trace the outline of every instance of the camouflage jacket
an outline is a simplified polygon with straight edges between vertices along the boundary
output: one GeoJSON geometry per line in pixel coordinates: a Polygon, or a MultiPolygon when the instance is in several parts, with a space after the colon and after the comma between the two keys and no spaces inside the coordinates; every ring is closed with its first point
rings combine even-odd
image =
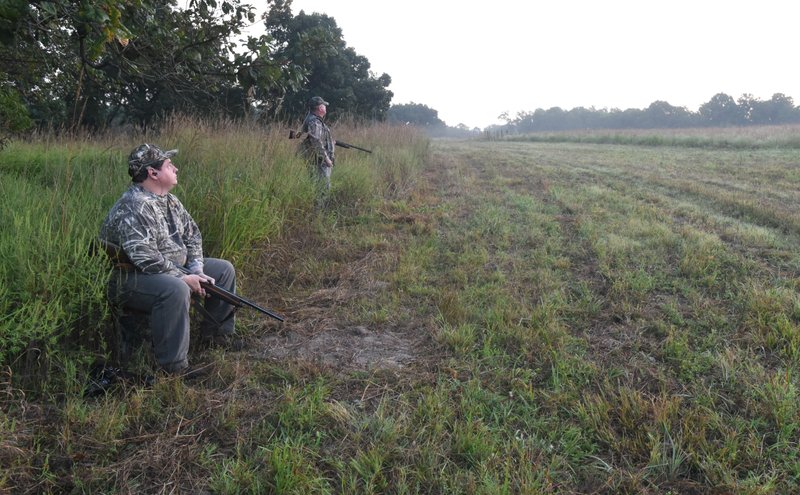
{"type": "Polygon", "coordinates": [[[306,137],[301,143],[301,153],[308,159],[319,163],[324,162],[324,157],[328,156],[333,163],[334,159],[334,145],[330,129],[323,121],[320,117],[310,112],[306,117],[303,124],[302,131],[307,133],[306,137]]]}
{"type": "Polygon", "coordinates": [[[133,183],[110,210],[100,230],[100,238],[120,246],[138,270],[150,274],[171,274],[177,276],[183,276],[176,266],[186,266],[194,273],[202,273],[203,262],[202,239],[198,226],[176,196],[168,194],[162,196],[149,192],[139,184],[133,183]]]}

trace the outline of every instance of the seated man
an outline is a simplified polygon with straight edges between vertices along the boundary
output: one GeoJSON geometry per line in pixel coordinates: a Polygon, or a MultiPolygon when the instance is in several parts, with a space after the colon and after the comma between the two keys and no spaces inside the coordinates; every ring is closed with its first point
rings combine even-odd
{"type": "MultiPolygon", "coordinates": [[[[120,247],[132,264],[127,269],[120,267],[115,269],[109,281],[108,290],[109,300],[121,306],[149,313],[153,347],[156,360],[165,372],[179,375],[188,373],[189,323],[190,297],[194,294],[206,297],[201,281],[213,283],[231,292],[235,291],[235,269],[227,260],[203,257],[201,234],[197,225],[176,196],[168,192],[177,184],[177,169],[170,159],[179,151],[173,150],[165,152],[152,144],[142,144],[132,151],[128,160],[128,172],[133,182],[110,210],[101,228],[100,239],[120,247]]],[[[210,298],[205,301],[207,317],[201,330],[201,337],[211,343],[224,345],[232,343],[234,328],[234,307],[216,298],[210,298]]]]}

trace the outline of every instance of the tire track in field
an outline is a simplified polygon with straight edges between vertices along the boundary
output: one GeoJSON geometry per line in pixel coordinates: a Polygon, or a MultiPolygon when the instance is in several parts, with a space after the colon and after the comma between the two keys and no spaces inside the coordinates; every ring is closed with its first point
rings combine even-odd
{"type": "MultiPolygon", "coordinates": [[[[649,297],[652,310],[659,311],[663,301],[673,306],[682,317],[682,321],[675,331],[701,339],[704,331],[721,331],[726,335],[723,339],[754,341],[754,345],[759,346],[759,337],[753,337],[748,321],[748,310],[742,306],[749,300],[748,288],[795,287],[800,273],[800,265],[794,246],[797,241],[793,220],[787,223],[779,217],[762,222],[758,221],[769,216],[767,211],[755,217],[730,213],[731,208],[717,203],[715,195],[692,187],[689,180],[679,177],[651,177],[634,169],[618,169],[597,164],[574,166],[583,173],[618,194],[630,198],[631,202],[656,212],[660,222],[667,226],[676,238],[686,239],[711,234],[719,243],[728,261],[720,261],[719,280],[710,291],[700,291],[702,301],[689,302],[680,291],[655,292],[649,297]],[[708,320],[707,310],[718,313],[724,320],[721,328],[713,315],[708,320]],[[752,237],[752,230],[763,230],[763,236],[752,237]]],[[[670,253],[670,264],[676,274],[680,272],[678,265],[684,261],[691,263],[691,254],[682,252],[670,253]]],[[[659,343],[650,355],[664,354],[659,343]]],[[[662,310],[660,319],[668,322],[670,318],[662,310]]],[[[759,191],[753,188],[741,187],[755,195],[759,191]]],[[[715,184],[717,180],[701,181],[705,184],[715,184]]],[[[766,197],[778,197],[782,194],[772,195],[767,191],[766,197]]],[[[760,196],[752,199],[758,204],[760,196]]]]}
{"type": "MultiPolygon", "coordinates": [[[[625,371],[621,379],[637,389],[648,390],[656,395],[669,380],[655,365],[663,339],[649,332],[642,323],[643,316],[658,311],[663,302],[661,295],[655,295],[646,302],[640,310],[642,317],[632,318],[620,311],[612,297],[612,282],[600,269],[599,260],[590,241],[581,232],[581,224],[584,213],[576,209],[570,204],[552,193],[551,188],[522,188],[522,190],[535,191],[540,202],[553,206],[563,212],[557,216],[564,240],[565,251],[569,257],[572,277],[569,282],[572,298],[580,298],[581,286],[586,286],[594,297],[601,302],[598,311],[592,315],[577,315],[577,321],[569,327],[573,335],[584,340],[587,347],[586,359],[599,365],[604,369],[620,369],[625,371]]],[[[569,167],[569,171],[560,173],[562,183],[551,180],[551,184],[566,188],[596,186],[600,181],[595,173],[573,173],[579,168],[569,167]]],[[[566,168],[567,164],[553,162],[554,169],[566,168]]],[[[678,386],[673,382],[671,386],[678,386]]]]}
{"type": "MultiPolygon", "coordinates": [[[[611,282],[600,271],[597,258],[588,240],[580,233],[580,214],[565,202],[558,199],[552,188],[585,187],[598,183],[594,174],[574,174],[567,164],[551,162],[545,157],[532,156],[498,146],[488,150],[481,147],[482,154],[466,149],[459,157],[462,164],[477,178],[470,196],[482,204],[492,198],[502,197],[507,190],[533,199],[558,211],[554,216],[560,227],[560,244],[563,252],[569,259],[571,278],[565,281],[571,298],[578,298],[582,287],[587,287],[602,304],[596,315],[567,314],[570,334],[586,343],[586,359],[606,368],[626,369],[627,378],[638,388],[657,390],[666,380],[653,365],[661,339],[646,332],[639,323],[614,313],[612,303],[608,299],[611,282]]],[[[515,273],[507,272],[509,280],[515,280],[515,273]]],[[[662,302],[656,301],[654,305],[658,306],[662,302]]]]}
{"type": "Polygon", "coordinates": [[[794,231],[800,232],[799,221],[793,220],[788,226],[784,220],[771,215],[765,210],[752,220],[765,220],[761,222],[754,222],[742,218],[745,214],[734,205],[723,205],[712,196],[705,195],[694,187],[688,187],[689,182],[683,179],[677,182],[638,174],[622,174],[610,168],[599,166],[592,168],[580,168],[586,173],[591,173],[613,190],[625,195],[633,191],[642,196],[640,202],[647,202],[669,221],[664,221],[678,237],[687,225],[699,232],[713,233],[728,250],[747,260],[758,263],[758,272],[765,277],[800,277],[800,266],[791,248],[800,238],[794,231]],[[754,228],[768,232],[786,248],[768,246],[748,245],[743,236],[736,233],[738,224],[745,229],[754,228]],[[686,206],[703,214],[704,218],[684,212],[686,206]],[[716,216],[717,220],[705,221],[708,216],[716,216]]]}

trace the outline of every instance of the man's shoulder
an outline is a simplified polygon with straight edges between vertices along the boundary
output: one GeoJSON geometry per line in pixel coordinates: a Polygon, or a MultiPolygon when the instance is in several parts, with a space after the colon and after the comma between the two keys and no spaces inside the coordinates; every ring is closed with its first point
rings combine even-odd
{"type": "Polygon", "coordinates": [[[177,198],[171,193],[167,193],[166,195],[162,196],[149,191],[140,184],[133,183],[123,194],[120,200],[123,200],[135,203],[148,203],[157,204],[167,202],[166,199],[169,198],[177,202],[177,198]]]}
{"type": "Polygon", "coordinates": [[[159,198],[136,184],[132,184],[120,197],[112,209],[111,213],[119,215],[122,211],[126,214],[138,214],[146,211],[158,209],[159,198]]]}
{"type": "Polygon", "coordinates": [[[308,115],[304,121],[304,124],[309,125],[313,125],[326,126],[322,118],[317,115],[313,114],[308,114],[308,115]]]}
{"type": "Polygon", "coordinates": [[[147,194],[146,190],[140,185],[136,183],[131,183],[128,187],[122,194],[120,200],[137,200],[145,198],[147,194]]]}

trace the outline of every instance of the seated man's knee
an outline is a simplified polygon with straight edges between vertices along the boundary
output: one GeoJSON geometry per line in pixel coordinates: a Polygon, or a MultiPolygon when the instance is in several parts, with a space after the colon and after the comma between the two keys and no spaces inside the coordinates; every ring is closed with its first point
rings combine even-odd
{"type": "Polygon", "coordinates": [[[227,260],[221,259],[219,260],[220,264],[220,270],[224,273],[235,273],[235,269],[232,263],[227,260]]]}
{"type": "Polygon", "coordinates": [[[205,264],[204,272],[211,277],[219,280],[224,279],[229,279],[235,277],[235,267],[227,259],[207,258],[205,264]]]}
{"type": "Polygon", "coordinates": [[[187,283],[182,278],[172,277],[165,277],[161,293],[164,299],[184,302],[189,303],[191,296],[191,290],[187,283]]]}

